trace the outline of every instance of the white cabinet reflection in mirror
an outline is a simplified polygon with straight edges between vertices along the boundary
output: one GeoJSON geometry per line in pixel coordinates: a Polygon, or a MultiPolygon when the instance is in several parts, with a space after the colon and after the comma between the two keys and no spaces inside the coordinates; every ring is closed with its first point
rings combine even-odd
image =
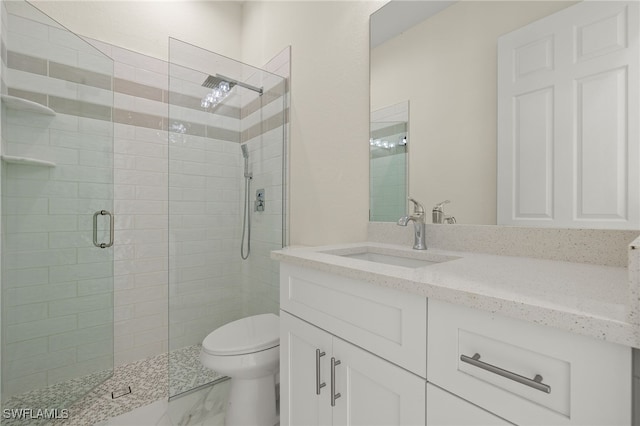
{"type": "Polygon", "coordinates": [[[638,125],[639,107],[639,65],[638,26],[638,2],[582,2],[501,37],[498,46],[498,225],[639,229],[640,225],[640,146],[638,125]]]}

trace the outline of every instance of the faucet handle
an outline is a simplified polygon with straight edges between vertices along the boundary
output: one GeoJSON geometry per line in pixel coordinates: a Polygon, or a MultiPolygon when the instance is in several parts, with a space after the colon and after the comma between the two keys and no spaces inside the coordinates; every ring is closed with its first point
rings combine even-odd
{"type": "Polygon", "coordinates": [[[413,203],[414,207],[414,214],[419,215],[424,215],[425,210],[424,209],[423,205],[412,197],[408,197],[408,200],[413,203]]]}

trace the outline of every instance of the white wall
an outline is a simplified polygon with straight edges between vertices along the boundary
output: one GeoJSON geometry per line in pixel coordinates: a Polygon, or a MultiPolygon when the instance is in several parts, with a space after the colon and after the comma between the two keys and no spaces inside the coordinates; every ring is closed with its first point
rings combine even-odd
{"type": "Polygon", "coordinates": [[[287,45],[291,45],[292,55],[290,120],[291,124],[290,153],[290,244],[314,245],[365,240],[368,217],[368,182],[369,86],[368,77],[369,15],[384,3],[383,2],[245,2],[242,41],[242,61],[252,64],[264,63],[287,45]]]}
{"type": "Polygon", "coordinates": [[[168,37],[177,38],[230,57],[238,58],[240,54],[240,36],[242,21],[242,3],[233,1],[60,1],[36,0],[31,3],[75,33],[122,47],[164,60],[168,59],[168,37]]]}
{"type": "Polygon", "coordinates": [[[496,224],[496,55],[497,37],[570,5],[573,2],[545,1],[521,1],[509,2],[461,1],[376,48],[371,54],[371,106],[373,110],[409,100],[411,105],[409,126],[411,136],[409,162],[409,193],[428,207],[447,199],[452,201],[445,211],[455,217],[459,223],[474,224],[496,224]]]}

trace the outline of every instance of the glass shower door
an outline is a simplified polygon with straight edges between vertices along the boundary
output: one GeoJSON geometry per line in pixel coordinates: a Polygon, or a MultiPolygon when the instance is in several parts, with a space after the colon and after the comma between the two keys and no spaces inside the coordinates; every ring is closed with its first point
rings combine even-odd
{"type": "Polygon", "coordinates": [[[172,397],[223,378],[219,373],[202,366],[199,357],[202,341],[211,331],[234,320],[262,313],[279,313],[278,264],[270,259],[270,251],[283,247],[285,120],[285,80],[279,76],[175,39],[169,39],[169,148],[169,393],[172,397]]]}
{"type": "Polygon", "coordinates": [[[66,408],[110,376],[113,371],[113,297],[114,237],[113,132],[113,61],[83,40],[56,23],[25,2],[2,2],[4,16],[2,37],[7,51],[2,73],[2,285],[2,407],[38,410],[66,408]]]}

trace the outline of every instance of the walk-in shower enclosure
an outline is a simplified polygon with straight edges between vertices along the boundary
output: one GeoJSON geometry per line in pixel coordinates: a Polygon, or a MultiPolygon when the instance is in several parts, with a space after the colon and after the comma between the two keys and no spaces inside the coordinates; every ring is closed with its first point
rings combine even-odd
{"type": "Polygon", "coordinates": [[[80,38],[62,27],[24,1],[1,2],[2,103],[1,120],[1,274],[2,396],[3,408],[41,409],[67,407],[113,373],[113,254],[110,215],[113,210],[113,139],[112,106],[113,61],[80,38]]]}
{"type": "Polygon", "coordinates": [[[270,251],[281,248],[286,240],[285,213],[285,80],[281,77],[171,38],[169,56],[169,370],[170,396],[174,396],[219,378],[217,374],[201,367],[199,359],[200,344],[207,335],[219,326],[240,318],[261,313],[278,313],[278,264],[270,259],[270,251]],[[245,192],[245,176],[242,144],[248,148],[248,168],[251,175],[249,194],[251,221],[251,252],[247,260],[240,258],[245,192]],[[215,106],[204,108],[201,101],[213,90],[202,85],[210,76],[236,81],[228,96],[215,106]],[[256,211],[256,193],[260,189],[264,195],[263,211],[256,211]]]}

